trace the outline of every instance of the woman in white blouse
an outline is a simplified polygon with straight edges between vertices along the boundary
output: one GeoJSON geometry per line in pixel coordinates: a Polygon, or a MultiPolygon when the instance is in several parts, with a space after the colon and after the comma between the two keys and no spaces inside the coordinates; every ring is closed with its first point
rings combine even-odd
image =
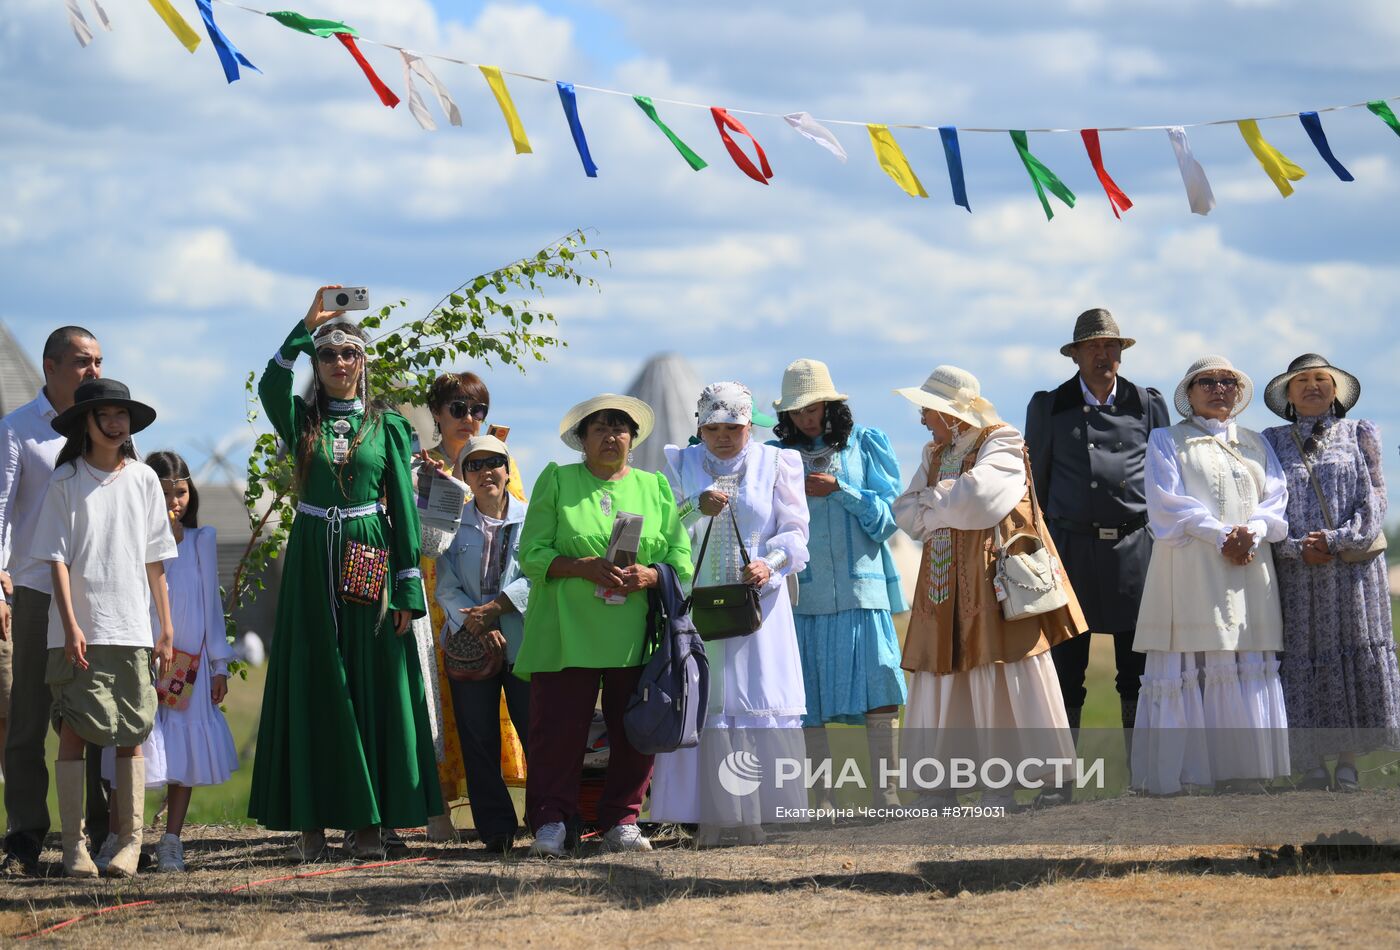
{"type": "MultiPolygon", "coordinates": [[[[1024,442],[1020,432],[1000,420],[972,374],[953,366],[938,366],[922,386],[895,390],[920,407],[920,419],[934,437],[924,448],[922,464],[893,507],[896,523],[924,547],[901,666],[912,673],[901,741],[902,753],[914,785],[933,788],[933,804],[950,804],[958,783],[944,783],[916,764],[922,759],[971,758],[980,763],[1003,758],[1014,766],[1033,760],[1073,759],[1074,746],[1049,648],[1088,629],[1080,607],[1062,572],[1059,577],[1069,601],[1058,609],[1013,621],[1005,620],[993,582],[998,532],[1004,539],[1020,532],[1037,535],[1059,565],[1053,543],[1033,505],[1024,442]]],[[[1009,806],[1017,782],[1034,787],[1056,781],[1055,769],[1032,766],[1011,777],[978,768],[983,804],[1009,806]]]]}
{"type": "Polygon", "coordinates": [[[1132,762],[1132,785],[1151,794],[1175,794],[1187,785],[1258,792],[1271,779],[1290,774],[1285,713],[1276,652],[1282,648],[1282,621],[1271,544],[1286,538],[1287,483],[1274,451],[1258,433],[1238,426],[1234,419],[1251,402],[1253,382],[1222,356],[1197,359],[1177,386],[1174,402],[1184,421],[1151,432],[1146,462],[1148,516],[1154,542],[1133,648],[1147,654],[1132,762]]]}
{"type": "Polygon", "coordinates": [[[667,472],[683,521],[692,532],[692,556],[699,558],[702,535],[712,526],[703,564],[697,565],[694,587],[744,582],[759,589],[763,623],[753,634],[706,643],[710,670],[708,710],[699,746],[656,756],[651,789],[650,813],[652,820],[699,824],[697,847],[719,845],[723,829],[737,829],[740,844],[763,843],[762,822],[789,821],[808,803],[803,782],[787,781],[780,788],[774,780],[778,758],[801,760],[804,748],[801,724],[805,709],[805,690],[787,579],[807,565],[808,522],[802,461],[797,451],[751,442],[752,397],[747,387],[727,381],[707,386],[699,398],[697,418],[701,443],[687,447],[665,446],[667,472]],[[764,774],[761,785],[725,783],[723,770],[764,774]],[[745,563],[730,515],[731,506],[750,559],[745,563]]]}

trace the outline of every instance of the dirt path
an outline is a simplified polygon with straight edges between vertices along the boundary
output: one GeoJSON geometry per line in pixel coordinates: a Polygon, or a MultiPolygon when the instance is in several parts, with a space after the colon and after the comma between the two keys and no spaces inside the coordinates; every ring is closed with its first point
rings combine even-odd
{"type": "Polygon", "coordinates": [[[0,939],[17,937],[99,908],[146,899],[155,903],[93,917],[53,934],[50,940],[125,948],[185,945],[208,939],[261,943],[329,944],[369,937],[410,946],[496,941],[546,945],[979,945],[1067,940],[1089,946],[1224,943],[1389,945],[1400,913],[1400,848],[1387,844],[1303,846],[1319,836],[1336,843],[1338,823],[1364,813],[1400,820],[1395,793],[1377,793],[1373,803],[1320,793],[1254,800],[1237,796],[1163,801],[1115,800],[1009,817],[996,826],[932,820],[775,829],[768,846],[694,852],[668,837],[651,855],[606,855],[590,845],[574,860],[490,859],[477,844],[441,847],[413,841],[413,855],[433,860],[375,868],[336,863],[296,868],[280,859],[286,837],[246,828],[203,827],[186,838],[191,872],[181,875],[145,874],[130,882],[77,883],[57,878],[0,882],[0,939]],[[1252,834],[1267,805],[1281,818],[1273,846],[1148,843],[1142,841],[1194,814],[1196,830],[1229,817],[1252,834]],[[1085,829],[1139,843],[1043,843],[1085,829]],[[947,836],[959,827],[965,838],[1019,836],[1039,844],[949,843],[947,836]],[[298,879],[258,882],[306,871],[336,871],[298,879]]]}

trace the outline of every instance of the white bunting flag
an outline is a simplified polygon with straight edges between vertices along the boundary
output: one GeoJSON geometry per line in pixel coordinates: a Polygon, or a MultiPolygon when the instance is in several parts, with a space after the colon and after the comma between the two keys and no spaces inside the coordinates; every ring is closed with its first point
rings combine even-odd
{"type": "Polygon", "coordinates": [[[413,81],[415,72],[429,86],[436,95],[443,112],[453,126],[462,126],[462,119],[460,110],[446,89],[418,54],[405,50],[401,50],[404,63],[405,80],[410,111],[423,129],[430,131],[436,130],[437,126],[413,81]]]}
{"type": "MultiPolygon", "coordinates": [[[[82,47],[87,47],[93,38],[93,33],[82,13],[77,0],[65,0],[69,21],[77,40],[82,47]]],[[[108,31],[113,30],[110,21],[104,9],[98,0],[91,0],[99,21],[103,28],[108,31]]]]}
{"type": "Polygon", "coordinates": [[[816,121],[808,112],[797,112],[783,116],[785,121],[798,133],[829,151],[844,163],[848,160],[846,151],[831,131],[816,121]]]}
{"type": "Polygon", "coordinates": [[[1206,216],[1215,206],[1215,199],[1210,184],[1202,167],[1193,155],[1184,127],[1176,126],[1167,130],[1175,153],[1192,212],[1206,216]]]}

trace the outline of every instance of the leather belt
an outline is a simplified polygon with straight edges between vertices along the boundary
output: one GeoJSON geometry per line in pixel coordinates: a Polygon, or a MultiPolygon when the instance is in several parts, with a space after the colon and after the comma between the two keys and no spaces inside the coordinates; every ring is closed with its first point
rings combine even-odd
{"type": "Polygon", "coordinates": [[[1149,519],[1145,514],[1123,523],[1117,524],[1087,523],[1056,517],[1048,518],[1052,525],[1073,533],[1094,536],[1099,540],[1115,541],[1127,536],[1147,525],[1149,519]]]}

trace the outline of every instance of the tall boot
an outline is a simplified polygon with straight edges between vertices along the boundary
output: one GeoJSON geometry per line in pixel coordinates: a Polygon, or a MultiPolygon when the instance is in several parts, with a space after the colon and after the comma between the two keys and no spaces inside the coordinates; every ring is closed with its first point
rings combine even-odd
{"type": "Polygon", "coordinates": [[[1125,751],[1128,764],[1131,770],[1133,733],[1135,723],[1138,701],[1135,696],[1132,700],[1120,699],[1120,713],[1124,736],[1125,751]]]}
{"type": "MultiPolygon", "coordinates": [[[[1071,785],[1056,784],[1041,791],[1037,796],[1034,803],[1036,807],[1047,807],[1071,803],[1073,796],[1073,790],[1071,785]]],[[[1070,729],[1073,744],[1077,750],[1082,714],[1082,707],[1072,707],[1066,706],[1066,715],[1070,729]]]]}
{"type": "MultiPolygon", "coordinates": [[[[831,758],[827,733],[824,724],[804,729],[804,738],[806,746],[806,756],[814,772],[822,762],[831,758]]],[[[828,786],[813,789],[816,797],[815,807],[824,810],[835,810],[834,790],[828,786]]],[[[839,770],[833,761],[832,766],[832,777],[833,781],[839,770]]]]}
{"type": "Polygon", "coordinates": [[[898,787],[881,782],[880,761],[884,761],[889,769],[897,769],[895,724],[898,712],[866,713],[866,730],[869,752],[871,776],[871,803],[874,808],[898,808],[901,804],[898,787]]]}
{"type": "Polygon", "coordinates": [[[116,780],[113,787],[113,794],[116,804],[118,844],[119,848],[103,873],[110,877],[132,877],[138,872],[144,819],[144,793],[145,764],[144,758],[135,756],[125,757],[118,756],[116,762],[116,780]]]}
{"type": "Polygon", "coordinates": [[[59,803],[63,856],[63,868],[66,876],[78,878],[97,878],[98,870],[90,856],[85,838],[83,817],[86,768],[83,759],[73,760],[58,760],[55,764],[55,774],[59,803]]]}

